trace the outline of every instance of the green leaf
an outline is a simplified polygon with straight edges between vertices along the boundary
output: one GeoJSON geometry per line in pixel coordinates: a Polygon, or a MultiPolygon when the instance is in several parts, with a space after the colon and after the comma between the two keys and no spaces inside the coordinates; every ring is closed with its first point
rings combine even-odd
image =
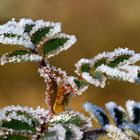
{"type": "Polygon", "coordinates": [[[73,135],[73,134],[70,128],[66,127],[65,126],[66,130],[66,138],[64,139],[69,140],[71,140],[73,135]]]}
{"type": "Polygon", "coordinates": [[[24,32],[29,33],[35,25],[33,24],[27,24],[26,23],[24,32]]]}
{"type": "Polygon", "coordinates": [[[46,36],[46,33],[47,35],[52,27],[46,27],[41,29],[40,29],[31,36],[31,40],[33,43],[34,44],[38,44],[42,39],[42,38],[46,36]]]}
{"type": "Polygon", "coordinates": [[[81,66],[81,71],[84,72],[89,72],[90,70],[90,64],[86,64],[88,63],[84,64],[81,66]]]}
{"type": "Polygon", "coordinates": [[[36,129],[25,122],[22,122],[18,120],[14,120],[14,119],[10,121],[9,122],[5,121],[2,122],[2,127],[4,127],[17,130],[29,130],[33,132],[37,131],[36,130],[36,129]]]}
{"type": "Polygon", "coordinates": [[[122,56],[118,56],[117,59],[116,57],[114,61],[112,61],[107,65],[113,68],[117,66],[119,63],[129,59],[131,56],[127,55],[120,55],[122,56]]]}
{"type": "Polygon", "coordinates": [[[9,57],[21,55],[30,54],[32,52],[25,50],[19,50],[9,53],[9,57]]]}
{"type": "Polygon", "coordinates": [[[121,125],[125,120],[124,119],[124,112],[123,112],[117,108],[114,108],[114,112],[116,120],[117,125],[121,125]]]}
{"type": "Polygon", "coordinates": [[[53,51],[57,50],[58,48],[64,45],[64,42],[65,44],[68,39],[66,38],[56,38],[51,40],[50,40],[45,43],[44,46],[44,54],[46,55],[52,52],[53,51]]]}
{"type": "Polygon", "coordinates": [[[4,36],[5,37],[10,38],[14,38],[18,36],[19,35],[9,33],[5,33],[4,36]]]}
{"type": "MultiPolygon", "coordinates": [[[[16,110],[17,115],[19,116],[23,116],[29,120],[31,120],[32,124],[32,126],[36,126],[40,124],[39,123],[38,120],[33,117],[33,116],[28,113],[27,112],[18,110],[17,112],[16,110]]],[[[6,117],[7,116],[14,111],[7,111],[6,113],[6,117]]]]}
{"type": "Polygon", "coordinates": [[[101,59],[96,61],[94,65],[95,68],[97,68],[97,67],[102,65],[103,64],[107,64],[107,58],[103,58],[101,59]]]}
{"type": "Polygon", "coordinates": [[[84,86],[87,86],[87,82],[84,80],[74,79],[74,81],[76,84],[78,88],[79,89],[84,86]]]}

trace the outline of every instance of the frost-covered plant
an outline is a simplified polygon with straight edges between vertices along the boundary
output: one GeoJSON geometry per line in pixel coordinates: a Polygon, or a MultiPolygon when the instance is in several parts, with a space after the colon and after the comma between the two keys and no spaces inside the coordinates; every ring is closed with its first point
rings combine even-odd
{"type": "Polygon", "coordinates": [[[80,95],[87,89],[89,84],[93,84],[95,86],[105,87],[105,83],[107,79],[114,79],[134,83],[140,83],[140,67],[134,64],[140,60],[140,54],[126,48],[118,48],[111,52],[104,52],[90,59],[81,59],[75,64],[77,77],[67,75],[66,72],[51,65],[48,60],[60,52],[69,48],[76,42],[75,36],[62,33],[60,23],[46,22],[42,20],[33,21],[30,19],[21,19],[18,21],[12,20],[3,25],[0,26],[0,43],[3,44],[22,47],[18,50],[1,55],[0,62],[0,66],[8,63],[29,62],[36,62],[40,76],[43,77],[46,84],[46,98],[45,100],[48,106],[48,110],[38,107],[34,109],[30,107],[14,106],[9,106],[0,110],[0,140],[24,140],[28,139],[37,140],[85,140],[98,139],[99,137],[106,136],[113,139],[120,140],[140,139],[140,102],[128,101],[126,103],[126,110],[112,102],[107,103],[106,107],[114,121],[114,126],[112,123],[111,125],[108,117],[103,109],[90,103],[85,103],[83,107],[90,114],[89,118],[78,112],[76,112],[68,108],[68,102],[70,96],[80,95]],[[101,127],[99,129],[92,127],[92,119],[98,121],[101,127]]]}

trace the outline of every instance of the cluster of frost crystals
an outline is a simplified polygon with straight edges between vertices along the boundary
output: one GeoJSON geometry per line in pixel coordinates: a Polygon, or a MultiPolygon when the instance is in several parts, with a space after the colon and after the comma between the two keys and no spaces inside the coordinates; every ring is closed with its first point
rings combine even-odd
{"type": "Polygon", "coordinates": [[[138,76],[140,69],[140,67],[139,66],[131,65],[140,60],[140,54],[136,54],[134,51],[130,50],[127,48],[118,48],[111,52],[105,52],[101,53],[94,57],[90,59],[85,59],[83,58],[80,60],[75,64],[76,68],[76,74],[80,75],[84,79],[89,83],[90,83],[96,86],[104,87],[107,78],[114,79],[131,82],[131,83],[135,83],[140,81],[138,76]],[[90,69],[89,72],[85,71],[82,71],[81,68],[84,64],[88,64],[90,69]],[[120,59],[123,59],[120,62],[118,61],[115,67],[110,66],[110,63],[116,63],[115,60],[120,57],[120,59]],[[102,63],[98,65],[95,67],[98,62],[102,63]],[[107,62],[102,62],[102,60],[104,60],[107,62]],[[128,58],[123,58],[123,57],[127,57],[128,58]]]}
{"type": "Polygon", "coordinates": [[[122,130],[112,125],[107,125],[106,124],[105,129],[108,133],[107,134],[108,137],[113,139],[114,140],[133,140],[125,134],[122,130]]]}
{"type": "Polygon", "coordinates": [[[17,120],[25,122],[29,124],[29,125],[31,124],[31,120],[26,118],[24,115],[20,115],[19,116],[18,111],[29,114],[30,115],[34,118],[40,123],[38,124],[42,124],[47,121],[48,118],[45,116],[48,116],[48,110],[46,110],[42,108],[38,107],[35,109],[34,109],[31,107],[23,107],[18,105],[16,106],[8,106],[2,109],[0,109],[0,121],[11,121],[13,119],[17,119],[17,120]],[[9,112],[8,114],[6,113],[9,112]]]}
{"type": "Polygon", "coordinates": [[[83,58],[81,59],[76,63],[75,62],[75,66],[76,68],[75,73],[80,76],[81,74],[81,68],[82,64],[90,64],[90,66],[92,61],[89,59],[85,59],[83,58]]]}
{"type": "Polygon", "coordinates": [[[53,132],[56,134],[53,136],[47,137],[47,140],[65,140],[67,136],[66,135],[67,131],[66,133],[67,130],[65,129],[71,129],[69,130],[71,134],[68,138],[68,139],[73,140],[81,140],[83,136],[83,132],[77,127],[76,126],[71,124],[66,126],[64,126],[60,124],[57,124],[52,127],[49,127],[48,130],[48,132],[53,132]]]}
{"type": "Polygon", "coordinates": [[[58,54],[62,51],[69,49],[76,41],[76,37],[73,35],[67,35],[63,33],[59,33],[61,34],[58,34],[54,36],[47,38],[49,39],[64,38],[65,39],[66,37],[67,41],[62,45],[64,46],[60,46],[56,49],[47,54],[47,56],[48,58],[53,57],[53,56],[58,54]]]}
{"type": "Polygon", "coordinates": [[[77,85],[74,81],[75,79],[78,80],[78,79],[72,76],[69,76],[68,79],[68,83],[70,83],[70,85],[71,85],[74,90],[75,88],[75,94],[80,95],[88,89],[88,85],[85,85],[85,84],[81,86],[80,87],[79,89],[77,85]]]}
{"type": "Polygon", "coordinates": [[[53,132],[56,134],[54,136],[48,137],[47,136],[47,140],[65,140],[65,136],[66,130],[61,124],[58,124],[52,127],[49,127],[48,130],[48,132],[53,132]]]}
{"type": "Polygon", "coordinates": [[[80,130],[80,128],[72,124],[71,123],[68,127],[72,133],[72,135],[70,139],[71,140],[81,140],[83,137],[83,131],[80,130]]]}
{"type": "Polygon", "coordinates": [[[117,68],[111,68],[105,65],[103,65],[99,66],[96,70],[99,72],[102,72],[103,73],[109,77],[122,80],[123,81],[127,81],[133,83],[134,83],[137,78],[137,74],[132,72],[128,73],[117,68]]]}
{"type": "Polygon", "coordinates": [[[101,77],[100,81],[99,79],[97,79],[93,78],[88,72],[84,72],[83,71],[82,76],[88,83],[92,84],[97,87],[100,86],[102,88],[106,87],[105,86],[105,83],[107,79],[103,74],[100,75],[101,77]]]}
{"type": "Polygon", "coordinates": [[[0,35],[0,43],[5,44],[18,45],[23,46],[27,48],[34,49],[34,46],[31,41],[27,39],[22,37],[23,36],[17,36],[17,35],[14,37],[9,37],[11,38],[4,36],[6,35],[1,34],[3,35],[0,35]]]}
{"type": "Polygon", "coordinates": [[[126,103],[126,107],[129,114],[130,120],[133,121],[135,116],[134,115],[134,110],[133,112],[134,107],[136,107],[140,109],[140,102],[135,102],[131,100],[128,100],[126,103]]]}
{"type": "Polygon", "coordinates": [[[42,56],[36,55],[37,54],[32,54],[28,53],[23,55],[17,55],[9,56],[9,53],[7,53],[3,55],[0,59],[0,65],[3,65],[7,63],[11,63],[24,62],[31,61],[40,62],[42,60],[42,56]]]}
{"type": "Polygon", "coordinates": [[[20,21],[18,22],[15,21],[15,19],[11,19],[13,20],[7,22],[6,24],[0,25],[0,43],[5,44],[21,45],[28,48],[33,49],[34,49],[34,46],[31,41],[29,37],[25,32],[24,34],[24,25],[23,27],[21,23],[20,25],[20,21]],[[9,35],[8,37],[5,35],[9,35]]]}

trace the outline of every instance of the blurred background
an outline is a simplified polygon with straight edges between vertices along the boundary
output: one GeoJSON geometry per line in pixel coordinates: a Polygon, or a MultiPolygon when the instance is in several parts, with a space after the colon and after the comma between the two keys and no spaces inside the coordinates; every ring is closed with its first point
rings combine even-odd
{"type": "MultiPolygon", "coordinates": [[[[23,0],[0,0],[0,24],[4,23],[14,17],[17,19],[25,17],[25,18],[40,19],[57,22],[57,21],[62,23],[62,29],[64,33],[77,35],[76,36],[78,40],[76,44],[71,48],[67,51],[63,52],[55,57],[50,59],[51,63],[52,64],[63,69],[67,71],[68,75],[74,75],[74,65],[79,59],[83,57],[88,58],[92,57],[100,52],[109,50],[110,51],[118,47],[127,47],[133,49],[137,52],[140,52],[140,1],[136,0],[117,0],[115,1],[111,0],[105,1],[107,0],[23,0]]],[[[0,107],[1,107],[13,104],[15,105],[17,104],[31,106],[35,107],[36,106],[47,107],[44,101],[45,95],[45,85],[42,78],[40,78],[35,64],[31,63],[24,63],[20,64],[8,64],[4,66],[0,66],[0,107]]],[[[89,88],[82,96],[78,96],[71,99],[71,106],[77,110],[82,111],[82,104],[87,101],[89,101],[101,106],[104,106],[105,103],[111,100],[115,101],[120,104],[124,106],[126,100],[131,99],[138,101],[140,101],[140,85],[126,83],[115,81],[108,81],[107,86],[103,89],[91,86],[89,88]]],[[[1,55],[8,50],[16,49],[14,48],[8,48],[1,45],[0,51],[0,55],[1,55]]]]}

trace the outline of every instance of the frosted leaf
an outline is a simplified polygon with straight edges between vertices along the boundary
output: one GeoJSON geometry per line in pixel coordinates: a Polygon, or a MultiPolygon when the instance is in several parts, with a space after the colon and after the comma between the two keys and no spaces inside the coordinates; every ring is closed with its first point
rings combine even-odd
{"type": "Polygon", "coordinates": [[[63,33],[58,34],[61,30],[61,24],[47,21],[41,20],[34,21],[30,19],[24,19],[24,18],[17,21],[14,20],[16,19],[12,19],[12,20],[7,22],[6,24],[0,25],[0,43],[5,44],[14,45],[18,45],[37,52],[39,51],[38,49],[43,47],[44,55],[48,58],[49,58],[59,53],[64,50],[66,50],[72,46],[76,41],[76,39],[74,35],[67,35],[63,33]]]}
{"type": "MultiPolygon", "coordinates": [[[[6,107],[2,109],[0,109],[0,118],[1,126],[3,122],[9,122],[13,120],[17,120],[23,122],[25,122],[27,124],[32,125],[30,126],[34,125],[32,121],[33,121],[37,122],[35,124],[37,123],[37,125],[42,124],[46,121],[47,121],[47,117],[46,116],[48,115],[48,111],[43,109],[43,108],[38,107],[35,109],[34,109],[30,107],[13,106],[12,106],[7,106],[9,107],[6,107]]],[[[8,124],[7,125],[8,127],[8,124]]]]}
{"type": "Polygon", "coordinates": [[[85,59],[84,58],[80,59],[75,65],[76,69],[75,71],[77,75],[81,75],[81,72],[89,72],[91,65],[91,60],[89,59],[85,59]]]}
{"type": "Polygon", "coordinates": [[[127,135],[130,137],[132,137],[138,139],[140,138],[140,124],[126,123],[124,123],[121,127],[121,128],[126,134],[127,135]]]}
{"type": "Polygon", "coordinates": [[[83,72],[82,74],[82,78],[86,80],[88,83],[92,84],[97,87],[100,86],[101,88],[105,87],[105,83],[107,79],[102,73],[98,72],[95,73],[93,78],[93,76],[92,76],[87,72],[83,72]]]}
{"type": "Polygon", "coordinates": [[[105,129],[108,133],[107,136],[110,138],[114,140],[133,140],[125,134],[122,130],[112,125],[107,125],[106,124],[105,129]]]}
{"type": "Polygon", "coordinates": [[[108,102],[110,103],[106,103],[106,105],[105,105],[107,110],[108,110],[111,116],[116,124],[116,125],[120,125],[128,121],[127,115],[125,111],[121,106],[117,106],[116,103],[112,102],[108,102]]]}
{"type": "Polygon", "coordinates": [[[135,83],[139,83],[140,79],[139,76],[140,68],[139,66],[131,65],[129,64],[133,64],[136,62],[140,60],[140,54],[136,54],[134,51],[130,50],[127,49],[129,48],[118,48],[111,52],[105,52],[101,53],[94,57],[90,59],[85,59],[83,58],[78,61],[75,65],[76,66],[76,70],[75,72],[89,83],[94,85],[96,86],[105,87],[105,83],[107,79],[114,79],[128,82],[135,83]]]}
{"type": "Polygon", "coordinates": [[[13,63],[24,62],[28,62],[32,61],[39,62],[42,60],[42,56],[40,56],[36,54],[31,53],[30,51],[22,50],[18,50],[16,51],[4,54],[0,59],[0,65],[3,65],[7,63],[13,63]]]}
{"type": "Polygon", "coordinates": [[[70,83],[70,85],[71,85],[74,90],[75,88],[75,93],[74,94],[80,95],[85,91],[88,89],[88,84],[85,80],[81,79],[71,76],[69,76],[68,79],[68,83],[70,83]]]}
{"type": "Polygon", "coordinates": [[[7,33],[3,34],[0,34],[0,43],[3,44],[9,45],[7,44],[12,45],[17,45],[27,48],[34,50],[34,46],[28,37],[23,37],[19,35],[7,33]]]}
{"type": "Polygon", "coordinates": [[[126,103],[126,107],[131,121],[135,124],[139,124],[140,122],[140,102],[136,102],[131,100],[128,100],[126,103]]]}
{"type": "Polygon", "coordinates": [[[39,42],[43,40],[43,38],[49,38],[53,36],[61,31],[61,25],[60,23],[46,22],[42,20],[37,20],[34,24],[34,25],[30,33],[31,39],[31,40],[34,44],[38,44],[39,42]]]}
{"type": "Polygon", "coordinates": [[[52,118],[49,120],[48,125],[54,125],[58,124],[69,125],[74,125],[80,128],[80,130],[86,129],[87,128],[91,128],[92,124],[90,118],[84,116],[84,115],[77,112],[71,111],[73,110],[69,110],[67,111],[66,111],[57,115],[56,115],[52,118]]]}
{"type": "Polygon", "coordinates": [[[137,73],[133,73],[133,71],[129,72],[127,72],[127,71],[116,68],[112,68],[105,65],[102,65],[100,66],[95,70],[102,73],[108,77],[110,79],[115,79],[119,80],[126,81],[133,83],[135,83],[135,81],[137,78],[137,73]]]}
{"type": "Polygon", "coordinates": [[[35,109],[34,109],[30,107],[23,107],[16,105],[18,106],[8,106],[2,109],[0,109],[0,140],[1,138],[14,139],[27,139],[25,138],[31,139],[35,139],[37,138],[39,133],[41,132],[42,128],[43,125],[48,122],[49,118],[48,114],[48,110],[46,110],[42,108],[38,107],[35,109]]]}
{"type": "Polygon", "coordinates": [[[45,42],[43,46],[44,50],[44,56],[45,54],[47,58],[49,58],[55,55],[60,53],[62,51],[66,50],[72,46],[76,41],[75,35],[74,37],[72,34],[72,36],[64,34],[65,33],[60,33],[62,34],[58,34],[50,38],[49,39],[49,40],[45,42]]]}
{"type": "Polygon", "coordinates": [[[85,111],[89,113],[91,117],[92,118],[96,120],[96,118],[102,127],[103,127],[108,124],[109,124],[109,120],[107,116],[103,110],[104,109],[102,109],[99,107],[88,102],[86,103],[85,103],[83,107],[84,107],[85,111]]]}
{"type": "MultiPolygon", "coordinates": [[[[8,21],[6,24],[0,25],[0,43],[4,44],[19,45],[30,49],[34,49],[34,46],[31,41],[29,36],[25,33],[24,32],[24,27],[22,23],[21,25],[19,21],[19,23],[14,20],[10,20],[12,21],[8,21]]],[[[28,21],[29,23],[29,20],[28,21]]]]}
{"type": "Polygon", "coordinates": [[[60,23],[56,23],[40,20],[34,21],[30,19],[24,19],[24,18],[17,21],[14,20],[16,19],[12,19],[12,20],[7,22],[6,24],[0,25],[0,43],[5,44],[15,45],[19,45],[33,50],[35,49],[35,45],[36,45],[45,38],[48,37],[50,38],[62,30],[61,29],[60,23]]]}

